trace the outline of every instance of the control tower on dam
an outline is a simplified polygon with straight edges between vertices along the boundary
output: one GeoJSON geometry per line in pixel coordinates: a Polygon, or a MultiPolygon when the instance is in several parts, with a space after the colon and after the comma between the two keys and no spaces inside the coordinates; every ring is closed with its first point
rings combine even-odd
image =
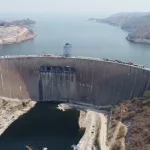
{"type": "Polygon", "coordinates": [[[150,89],[150,71],[148,70],[128,65],[100,60],[97,60],[85,58],[72,58],[48,56],[20,56],[16,57],[10,57],[0,58],[0,97],[7,98],[20,99],[24,101],[31,99],[35,101],[58,101],[74,103],[81,104],[91,104],[97,106],[115,105],[123,100],[127,100],[133,97],[138,97],[142,96],[145,91],[150,89]]]}

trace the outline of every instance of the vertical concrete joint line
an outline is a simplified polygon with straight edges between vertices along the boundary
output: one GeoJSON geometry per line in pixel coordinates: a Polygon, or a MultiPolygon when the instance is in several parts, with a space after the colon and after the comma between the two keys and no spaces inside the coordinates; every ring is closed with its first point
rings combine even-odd
{"type": "Polygon", "coordinates": [[[3,80],[3,76],[1,72],[1,79],[3,92],[4,92],[4,87],[3,80]]]}
{"type": "Polygon", "coordinates": [[[11,92],[10,83],[10,79],[9,81],[10,77],[9,79],[8,67],[8,60],[7,63],[7,70],[9,83],[9,94],[11,99],[11,92]]]}
{"type": "Polygon", "coordinates": [[[135,84],[137,76],[137,67],[136,69],[136,74],[134,80],[133,86],[130,96],[129,100],[132,98],[134,89],[135,88],[135,84]]]}
{"type": "Polygon", "coordinates": [[[20,85],[20,91],[22,91],[22,87],[20,85]]]}
{"type": "Polygon", "coordinates": [[[143,82],[143,77],[144,75],[142,73],[142,78],[139,90],[137,97],[139,96],[142,86],[143,82]]]}
{"type": "MultiPolygon", "coordinates": [[[[92,68],[92,82],[91,89],[91,93],[93,90],[93,66],[92,68]]],[[[92,67],[93,65],[95,63],[92,63],[92,67]]]]}

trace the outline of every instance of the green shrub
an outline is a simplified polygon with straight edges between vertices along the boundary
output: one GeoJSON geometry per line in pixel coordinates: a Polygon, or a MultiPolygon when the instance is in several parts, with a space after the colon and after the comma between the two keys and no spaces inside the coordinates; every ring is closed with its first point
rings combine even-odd
{"type": "Polygon", "coordinates": [[[135,97],[131,100],[134,101],[141,101],[136,97],[135,97]]]}
{"type": "Polygon", "coordinates": [[[150,97],[150,91],[145,91],[144,95],[142,96],[146,97],[150,97]]]}
{"type": "Polygon", "coordinates": [[[143,109],[145,111],[150,110],[150,106],[144,106],[143,109]]]}

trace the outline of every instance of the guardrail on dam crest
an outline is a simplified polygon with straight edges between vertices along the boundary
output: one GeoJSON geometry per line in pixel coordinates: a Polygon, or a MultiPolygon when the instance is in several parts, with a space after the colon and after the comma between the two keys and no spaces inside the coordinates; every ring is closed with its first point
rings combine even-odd
{"type": "Polygon", "coordinates": [[[98,106],[110,105],[114,105],[119,102],[123,100],[127,100],[133,97],[139,97],[143,95],[144,91],[150,90],[150,71],[148,70],[128,65],[99,60],[90,59],[82,58],[71,58],[48,56],[21,56],[17,57],[12,57],[0,58],[0,97],[23,99],[21,100],[30,99],[37,101],[62,101],[76,103],[83,103],[90,104],[98,106]]]}

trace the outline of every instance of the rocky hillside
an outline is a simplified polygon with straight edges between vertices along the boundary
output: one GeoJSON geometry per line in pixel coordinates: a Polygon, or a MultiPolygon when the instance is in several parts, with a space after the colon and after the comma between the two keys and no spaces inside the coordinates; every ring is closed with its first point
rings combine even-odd
{"type": "Polygon", "coordinates": [[[22,105],[24,104],[20,101],[18,100],[8,99],[10,100],[6,99],[5,100],[1,98],[0,99],[0,136],[2,135],[5,130],[9,127],[9,125],[19,118],[21,116],[26,113],[35,106],[36,103],[32,101],[31,101],[25,106],[22,105]]]}
{"type": "Polygon", "coordinates": [[[107,18],[101,19],[92,18],[88,20],[93,20],[100,23],[106,23],[110,25],[119,26],[124,30],[128,31],[129,33],[127,40],[140,43],[150,43],[150,37],[149,39],[150,33],[149,34],[150,26],[150,12],[146,12],[148,13],[121,13],[113,15],[107,18]]]}
{"type": "Polygon", "coordinates": [[[135,97],[130,100],[126,101],[123,102],[115,106],[113,106],[109,112],[103,110],[97,111],[92,110],[92,106],[90,111],[89,109],[88,111],[88,107],[74,104],[59,104],[58,109],[65,111],[65,110],[73,108],[77,108],[80,112],[79,122],[79,126],[81,129],[85,129],[84,135],[83,136],[79,142],[77,146],[80,150],[150,150],[150,91],[146,91],[143,96],[144,97],[139,98],[135,97]]]}
{"type": "Polygon", "coordinates": [[[139,27],[134,31],[132,31],[132,32],[128,34],[127,39],[127,40],[139,43],[150,43],[150,25],[146,25],[144,26],[139,27]]]}
{"type": "Polygon", "coordinates": [[[32,31],[25,27],[15,26],[10,26],[8,27],[0,27],[0,44],[9,44],[18,43],[31,39],[35,38],[35,34],[32,31]]]}
{"type": "Polygon", "coordinates": [[[112,112],[111,126],[108,135],[108,141],[112,141],[114,142],[112,146],[111,150],[122,150],[122,144],[120,140],[125,137],[125,141],[126,147],[127,150],[150,150],[150,104],[150,91],[146,91],[148,92],[145,92],[144,96],[140,98],[136,98],[136,97],[129,101],[125,102],[122,103],[115,107],[112,112]],[[126,136],[126,131],[124,127],[123,127],[119,129],[118,126],[120,126],[122,123],[127,126],[128,130],[127,134],[126,136]],[[119,132],[118,132],[117,136],[115,136],[115,140],[112,140],[114,137],[113,135],[115,134],[117,127],[119,132]]]}

